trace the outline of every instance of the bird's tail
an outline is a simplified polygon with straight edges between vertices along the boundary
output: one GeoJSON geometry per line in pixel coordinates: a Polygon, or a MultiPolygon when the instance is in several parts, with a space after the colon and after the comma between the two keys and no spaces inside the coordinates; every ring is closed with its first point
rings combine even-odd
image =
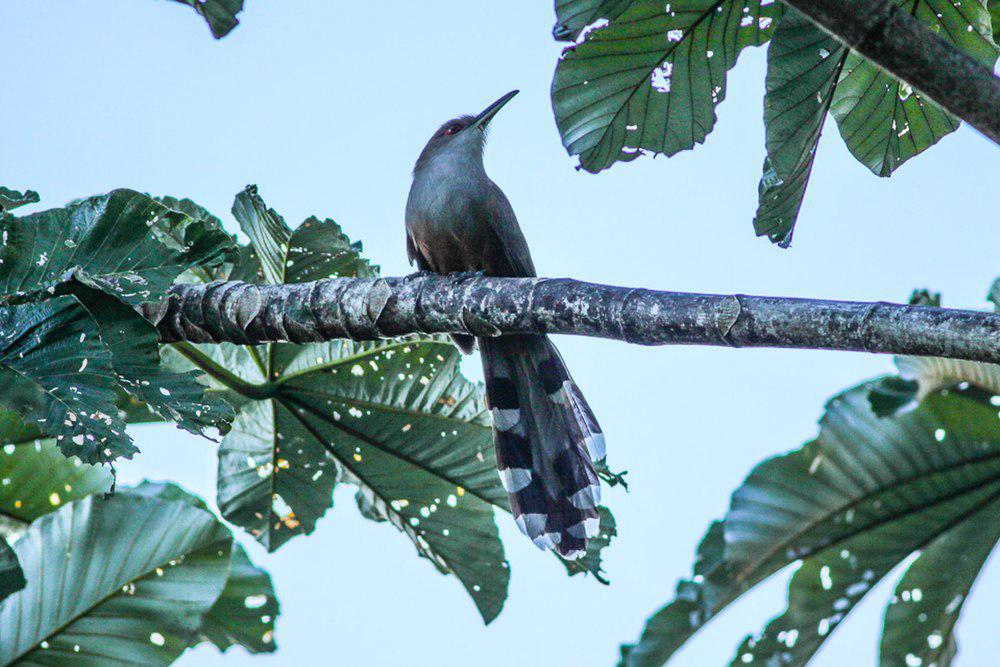
{"type": "Polygon", "coordinates": [[[494,420],[494,438],[498,468],[517,526],[541,549],[554,549],[566,559],[575,559],[585,554],[588,539],[597,534],[599,523],[597,508],[600,500],[600,485],[592,462],[605,456],[604,436],[593,414],[569,373],[557,349],[545,336],[517,335],[479,340],[483,361],[488,403],[494,420]]]}

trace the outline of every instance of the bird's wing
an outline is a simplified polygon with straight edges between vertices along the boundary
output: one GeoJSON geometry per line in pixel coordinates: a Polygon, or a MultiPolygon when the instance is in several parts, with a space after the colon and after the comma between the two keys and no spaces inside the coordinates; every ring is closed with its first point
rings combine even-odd
{"type": "Polygon", "coordinates": [[[519,277],[533,277],[537,275],[527,244],[509,200],[498,186],[490,180],[489,185],[493,195],[483,200],[485,204],[490,210],[484,211],[483,217],[488,223],[499,247],[495,249],[497,256],[487,258],[489,264],[498,265],[495,274],[519,277]]]}

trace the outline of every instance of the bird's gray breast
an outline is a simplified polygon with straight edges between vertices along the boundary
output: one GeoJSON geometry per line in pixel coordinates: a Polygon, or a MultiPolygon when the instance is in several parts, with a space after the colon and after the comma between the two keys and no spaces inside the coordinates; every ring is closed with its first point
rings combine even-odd
{"type": "Polygon", "coordinates": [[[487,190],[488,180],[482,170],[456,160],[434,160],[415,173],[406,208],[406,227],[415,247],[435,271],[442,272],[477,270],[485,237],[489,235],[488,220],[484,219],[482,200],[487,190]]]}

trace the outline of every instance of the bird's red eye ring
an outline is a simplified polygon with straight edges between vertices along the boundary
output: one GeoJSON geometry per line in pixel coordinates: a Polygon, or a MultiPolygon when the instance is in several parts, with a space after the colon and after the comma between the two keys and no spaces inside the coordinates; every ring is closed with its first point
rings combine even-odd
{"type": "Polygon", "coordinates": [[[445,133],[447,135],[454,135],[460,131],[465,127],[461,124],[455,123],[446,128],[445,133]]]}

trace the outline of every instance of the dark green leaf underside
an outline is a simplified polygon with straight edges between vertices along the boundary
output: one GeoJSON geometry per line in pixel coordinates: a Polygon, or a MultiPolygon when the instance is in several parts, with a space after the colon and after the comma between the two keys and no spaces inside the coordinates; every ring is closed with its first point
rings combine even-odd
{"type": "Polygon", "coordinates": [[[590,32],[580,44],[568,48],[558,64],[552,84],[553,107],[563,142],[570,154],[579,155],[581,168],[595,173],[616,163],[630,161],[645,151],[671,155],[703,142],[715,123],[715,106],[725,98],[726,76],[744,47],[766,43],[780,14],[780,3],[761,4],[758,0],[685,0],[669,3],[667,12],[662,2],[638,0],[610,24],[590,32]]]}
{"type": "Polygon", "coordinates": [[[189,6],[202,16],[208,25],[214,37],[218,39],[227,35],[239,22],[236,16],[243,10],[244,0],[174,0],[189,6]]]}

